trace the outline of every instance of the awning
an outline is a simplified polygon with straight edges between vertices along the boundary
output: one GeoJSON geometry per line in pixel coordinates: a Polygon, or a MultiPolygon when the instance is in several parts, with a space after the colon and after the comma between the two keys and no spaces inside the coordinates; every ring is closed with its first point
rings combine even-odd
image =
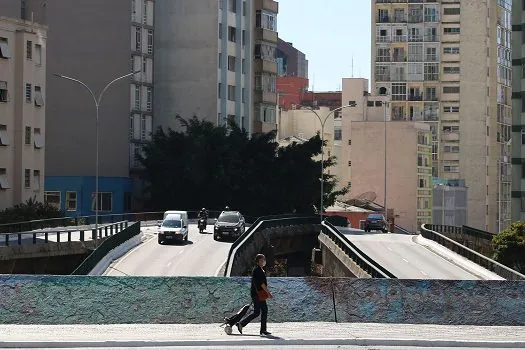
{"type": "Polygon", "coordinates": [[[7,41],[1,40],[0,43],[0,56],[4,58],[10,58],[11,56],[9,48],[7,41]]]}
{"type": "Polygon", "coordinates": [[[44,145],[44,140],[43,136],[39,133],[35,133],[34,136],[34,147],[38,149],[42,148],[44,145]]]}
{"type": "Polygon", "coordinates": [[[42,95],[41,91],[35,91],[35,106],[39,106],[39,107],[44,105],[44,99],[42,95]]]}

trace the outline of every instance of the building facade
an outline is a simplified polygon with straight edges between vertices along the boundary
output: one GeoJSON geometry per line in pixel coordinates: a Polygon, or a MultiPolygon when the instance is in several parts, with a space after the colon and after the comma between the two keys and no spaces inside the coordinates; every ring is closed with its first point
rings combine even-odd
{"type": "Polygon", "coordinates": [[[43,1],[37,0],[8,0],[0,2],[0,13],[9,12],[18,17],[49,25],[47,48],[46,147],[45,200],[55,204],[72,216],[93,214],[95,206],[96,130],[95,106],[89,92],[78,84],[59,78],[53,74],[60,74],[81,80],[98,95],[111,80],[134,71],[140,71],[132,77],[116,83],[108,89],[100,106],[100,138],[99,167],[100,185],[99,206],[101,214],[130,211],[133,190],[137,191],[132,176],[140,166],[137,159],[143,144],[151,139],[153,120],[153,62],[154,0],[98,0],[75,2],[64,0],[43,1]]]}
{"type": "Polygon", "coordinates": [[[439,225],[462,226],[467,224],[467,206],[468,190],[463,181],[461,180],[450,180],[435,178],[433,180],[433,209],[432,224],[439,225]]]}
{"type": "Polygon", "coordinates": [[[47,93],[46,76],[47,27],[32,22],[4,17],[0,17],[0,210],[7,208],[26,201],[31,198],[42,202],[44,198],[45,144],[46,126],[45,97],[47,93]]]}
{"type": "Polygon", "coordinates": [[[308,61],[305,54],[293,46],[292,42],[287,42],[279,38],[277,45],[277,53],[278,75],[281,76],[294,76],[303,78],[308,79],[308,61]]]}
{"type": "Polygon", "coordinates": [[[450,0],[418,1],[381,0],[372,2],[372,92],[387,96],[391,102],[389,109],[393,121],[421,121],[427,123],[432,131],[432,154],[433,176],[456,180],[463,179],[469,189],[468,204],[468,225],[494,232],[501,230],[510,224],[510,197],[511,187],[510,164],[508,158],[511,129],[511,51],[510,44],[511,0],[498,0],[490,1],[470,0],[454,1],[450,0]]]}
{"type": "Polygon", "coordinates": [[[513,115],[512,126],[512,155],[511,159],[512,163],[512,221],[525,221],[525,79],[525,53],[524,49],[525,37],[523,30],[525,27],[525,3],[522,1],[514,0],[512,11],[512,63],[513,69],[512,92],[512,111],[513,115]]]}
{"type": "Polygon", "coordinates": [[[155,81],[156,87],[155,102],[156,126],[180,128],[176,115],[186,118],[196,117],[213,122],[217,125],[225,125],[230,118],[250,133],[276,129],[276,78],[277,66],[275,58],[275,50],[277,43],[277,23],[278,3],[271,0],[224,0],[212,1],[206,0],[184,1],[156,0],[157,16],[155,38],[155,81]]]}

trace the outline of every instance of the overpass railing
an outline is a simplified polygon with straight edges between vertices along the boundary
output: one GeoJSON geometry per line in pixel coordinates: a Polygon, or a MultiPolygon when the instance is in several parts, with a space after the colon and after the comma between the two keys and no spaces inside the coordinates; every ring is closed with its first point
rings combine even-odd
{"type": "Polygon", "coordinates": [[[344,251],[346,255],[356,263],[360,268],[366,272],[373,278],[396,278],[396,276],[380,265],[363,252],[356,246],[343,234],[333,225],[326,220],[322,222],[322,232],[328,236],[338,247],[344,251]]]}
{"type": "Polygon", "coordinates": [[[525,275],[522,274],[483,255],[457,242],[434,230],[434,229],[439,229],[439,225],[431,225],[423,224],[421,227],[421,235],[425,238],[432,240],[438,243],[456,253],[491,271],[508,280],[525,280],[525,275]]]}
{"type": "Polygon", "coordinates": [[[245,244],[252,241],[255,233],[264,229],[278,226],[287,225],[312,224],[319,223],[319,217],[295,215],[293,214],[283,214],[281,215],[271,215],[257,218],[251,225],[232,245],[229,252],[226,263],[226,267],[224,272],[224,276],[230,276],[233,265],[233,262],[240,248],[245,244]]]}
{"type": "Polygon", "coordinates": [[[136,222],[123,230],[109,237],[101,243],[101,245],[95,249],[93,251],[70,275],[88,275],[103,258],[112,250],[140,233],[141,229],[140,222],[136,222]]]}
{"type": "MultiPolygon", "coordinates": [[[[86,240],[86,233],[91,233],[91,239],[94,240],[97,236],[96,230],[89,227],[82,227],[78,228],[71,228],[49,229],[25,232],[9,233],[0,233],[0,237],[5,236],[0,240],[0,245],[10,246],[13,244],[20,246],[26,244],[34,244],[54,242],[58,243],[65,242],[81,241],[82,242],[86,240]],[[73,239],[73,233],[79,232],[79,239],[73,239]],[[50,237],[56,237],[56,241],[50,241],[50,237]],[[16,237],[16,240],[11,238],[16,237]]],[[[98,236],[99,238],[111,236],[127,228],[129,224],[127,220],[115,223],[99,226],[98,231],[98,236]]]]}

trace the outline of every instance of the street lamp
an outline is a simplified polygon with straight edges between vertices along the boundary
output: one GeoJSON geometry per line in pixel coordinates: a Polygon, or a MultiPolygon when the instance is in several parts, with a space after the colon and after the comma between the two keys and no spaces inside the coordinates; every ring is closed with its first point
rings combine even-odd
{"type": "Polygon", "coordinates": [[[388,102],[383,100],[382,104],[384,108],[384,204],[384,215],[388,222],[387,211],[387,110],[388,102]]]}
{"type": "Polygon", "coordinates": [[[317,113],[315,109],[307,106],[300,106],[312,112],[316,115],[320,122],[321,126],[321,138],[322,142],[321,155],[321,176],[320,180],[321,192],[320,205],[320,209],[319,213],[321,222],[323,221],[324,193],[324,130],[325,124],[329,117],[334,113],[345,108],[356,107],[356,103],[345,105],[334,109],[329,112],[324,119],[317,113]]]}
{"type": "Polygon", "coordinates": [[[91,88],[89,88],[87,84],[77,79],[67,76],[60,74],[54,74],[56,77],[72,81],[76,83],[81,85],[88,90],[92,97],[95,104],[96,110],[96,164],[95,187],[95,233],[95,249],[98,244],[98,226],[99,204],[99,110],[101,101],[105,93],[109,87],[118,81],[124,79],[142,71],[138,70],[116,78],[108,83],[103,89],[97,98],[96,96],[91,88]]]}

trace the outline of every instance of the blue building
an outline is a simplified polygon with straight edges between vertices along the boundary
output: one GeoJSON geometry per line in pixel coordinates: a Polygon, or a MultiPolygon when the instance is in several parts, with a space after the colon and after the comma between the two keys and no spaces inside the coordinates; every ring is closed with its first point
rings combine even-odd
{"type": "MultiPolygon", "coordinates": [[[[95,176],[45,176],[45,202],[52,204],[65,211],[67,215],[72,217],[81,216],[95,215],[95,176]]],[[[127,177],[99,177],[99,215],[131,212],[131,207],[133,180],[127,177]]]]}

